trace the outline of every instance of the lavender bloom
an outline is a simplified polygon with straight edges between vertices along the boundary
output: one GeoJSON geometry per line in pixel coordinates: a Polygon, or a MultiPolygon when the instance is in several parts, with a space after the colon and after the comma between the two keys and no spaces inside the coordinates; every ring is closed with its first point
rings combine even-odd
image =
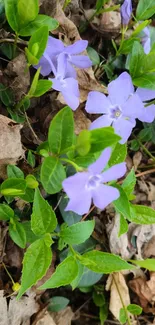
{"type": "Polygon", "coordinates": [[[61,92],[63,96],[65,101],[72,109],[72,110],[76,110],[76,109],[79,105],[79,97],[80,95],[78,85],[78,81],[73,78],[67,78],[65,77],[66,65],[67,63],[65,58],[65,54],[60,54],[58,58],[57,71],[51,61],[50,62],[55,78],[50,78],[48,79],[52,81],[52,88],[56,90],[61,92]]]}
{"type": "Polygon", "coordinates": [[[143,117],[144,106],[140,98],[137,94],[134,94],[134,89],[130,75],[126,71],[108,85],[108,90],[109,96],[107,97],[103,94],[97,91],[93,91],[89,93],[85,109],[88,113],[105,114],[98,118],[91,124],[90,129],[94,129],[108,126],[112,125],[114,129],[116,134],[120,135],[123,139],[119,142],[122,144],[126,142],[130,135],[134,126],[136,125],[136,118],[142,119],[143,117]]]}
{"type": "Polygon", "coordinates": [[[103,184],[117,179],[121,177],[125,174],[126,170],[126,163],[124,162],[113,166],[107,170],[103,172],[102,171],[105,167],[110,157],[111,153],[111,148],[106,148],[102,153],[98,160],[89,166],[87,171],[83,172],[79,172],[74,175],[69,177],[63,181],[62,185],[70,200],[65,210],[68,211],[73,211],[81,215],[88,212],[90,207],[93,200],[94,205],[103,210],[105,207],[120,196],[118,189],[108,185],[103,184]]]}
{"type": "MultiPolygon", "coordinates": [[[[146,107],[144,106],[142,115],[138,117],[142,122],[152,123],[155,118],[155,105],[153,104],[150,105],[146,107]]],[[[142,88],[137,88],[136,93],[143,102],[144,102],[155,99],[155,90],[148,89],[142,88]]],[[[145,102],[144,105],[146,104],[145,102]]]]}
{"type": "Polygon", "coordinates": [[[132,1],[130,0],[124,0],[124,2],[122,6],[121,7],[121,12],[122,24],[125,26],[127,26],[131,18],[132,10],[132,1]]]}
{"type": "Polygon", "coordinates": [[[146,26],[140,34],[141,40],[142,45],[144,49],[144,51],[147,55],[150,51],[151,49],[151,44],[150,33],[150,29],[147,27],[146,26]]]}
{"type": "Polygon", "coordinates": [[[60,54],[65,54],[66,59],[67,63],[66,68],[66,77],[72,77],[76,78],[76,72],[72,65],[73,65],[79,68],[87,68],[93,65],[92,64],[92,63],[88,56],[84,55],[76,55],[84,51],[88,45],[88,41],[84,40],[79,40],[74,43],[74,44],[67,46],[64,45],[63,42],[50,36],[49,35],[47,46],[44,53],[39,62],[37,66],[33,66],[38,69],[41,65],[41,73],[44,77],[45,76],[49,75],[52,71],[50,62],[51,60],[54,65],[56,69],[57,67],[57,59],[60,54]]]}

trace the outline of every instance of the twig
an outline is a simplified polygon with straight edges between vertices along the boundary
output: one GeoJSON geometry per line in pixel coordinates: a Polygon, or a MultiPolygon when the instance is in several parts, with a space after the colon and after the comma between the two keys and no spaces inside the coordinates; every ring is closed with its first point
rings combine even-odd
{"type": "MultiPolygon", "coordinates": [[[[15,41],[15,39],[11,39],[3,38],[5,39],[0,39],[0,43],[14,43],[15,41]]],[[[27,45],[29,43],[27,41],[21,40],[18,39],[17,42],[19,44],[27,45]]]]}
{"type": "Polygon", "coordinates": [[[28,125],[33,135],[36,140],[38,145],[42,143],[42,142],[38,137],[34,131],[30,123],[26,112],[25,113],[25,117],[28,125]]]}
{"type": "Polygon", "coordinates": [[[85,214],[81,220],[82,221],[84,221],[91,212],[95,209],[95,205],[93,205],[90,209],[88,213],[86,215],[85,214]]]}
{"type": "Polygon", "coordinates": [[[135,175],[136,177],[140,177],[148,174],[153,173],[155,172],[155,168],[148,170],[135,175]]]}

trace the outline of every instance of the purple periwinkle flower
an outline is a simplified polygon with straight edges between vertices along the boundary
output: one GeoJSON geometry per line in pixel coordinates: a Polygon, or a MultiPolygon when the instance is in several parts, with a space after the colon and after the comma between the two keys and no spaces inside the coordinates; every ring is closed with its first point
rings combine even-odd
{"type": "Polygon", "coordinates": [[[150,35],[150,31],[149,27],[145,27],[141,33],[140,32],[141,42],[144,49],[144,51],[147,55],[150,51],[151,49],[151,42],[150,35]]]}
{"type": "Polygon", "coordinates": [[[52,81],[52,88],[56,90],[61,92],[65,101],[69,107],[70,106],[74,111],[79,105],[79,99],[80,95],[78,86],[78,82],[76,79],[72,78],[67,78],[65,77],[66,65],[67,63],[65,59],[65,54],[63,53],[59,55],[58,60],[57,68],[56,70],[54,66],[51,61],[52,67],[52,68],[55,78],[50,78],[48,79],[52,81]]]}
{"type": "Polygon", "coordinates": [[[131,18],[132,10],[132,0],[124,0],[124,2],[122,6],[121,7],[121,12],[122,24],[125,26],[127,26],[131,18]]]}
{"type": "Polygon", "coordinates": [[[57,67],[57,59],[60,54],[65,54],[65,57],[67,62],[65,75],[67,76],[65,77],[76,77],[76,72],[74,68],[73,69],[73,65],[79,68],[87,68],[93,65],[92,64],[92,63],[88,56],[84,55],[78,55],[86,49],[88,45],[88,41],[84,40],[79,40],[74,43],[74,44],[67,46],[64,45],[62,41],[49,36],[47,46],[44,53],[39,62],[39,63],[34,67],[38,69],[40,66],[41,68],[41,73],[44,77],[48,75],[53,71],[50,62],[51,60],[56,69],[57,67]]]}
{"type": "Polygon", "coordinates": [[[69,177],[63,181],[62,185],[69,198],[69,202],[65,210],[68,211],[72,211],[81,215],[88,212],[90,208],[92,202],[97,207],[102,210],[109,204],[120,196],[119,190],[109,185],[102,184],[115,180],[121,177],[126,173],[126,163],[124,162],[113,166],[106,171],[102,172],[109,160],[111,153],[111,148],[106,148],[102,153],[96,162],[95,162],[89,166],[87,171],[79,172],[74,175],[69,177]]]}
{"type": "Polygon", "coordinates": [[[95,91],[91,91],[88,95],[87,103],[85,108],[88,113],[105,114],[98,118],[91,124],[90,129],[94,129],[108,126],[112,125],[114,129],[116,134],[120,135],[122,139],[120,142],[122,144],[126,142],[130,135],[134,126],[136,125],[136,118],[143,119],[144,106],[139,96],[135,92],[134,94],[134,89],[130,75],[126,72],[123,72],[118,78],[108,84],[108,95],[107,97],[102,93],[95,91]]]}
{"type": "MultiPolygon", "coordinates": [[[[155,118],[155,105],[153,104],[150,105],[146,107],[145,106],[148,103],[144,103],[144,106],[143,110],[142,115],[137,118],[143,122],[152,123],[155,118]]],[[[155,99],[155,90],[148,89],[142,88],[137,88],[136,93],[143,102],[149,101],[155,99]]]]}

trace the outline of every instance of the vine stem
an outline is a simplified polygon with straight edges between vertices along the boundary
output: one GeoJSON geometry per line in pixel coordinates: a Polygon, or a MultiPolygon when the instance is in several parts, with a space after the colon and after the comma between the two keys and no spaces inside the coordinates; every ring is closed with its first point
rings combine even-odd
{"type": "Polygon", "coordinates": [[[137,141],[145,153],[154,161],[155,161],[155,158],[151,153],[143,144],[141,141],[142,140],[140,140],[135,136],[134,136],[137,141]]]}
{"type": "Polygon", "coordinates": [[[112,274],[112,277],[114,282],[120,298],[120,300],[125,311],[127,319],[128,325],[132,325],[130,321],[130,318],[127,310],[125,305],[120,291],[116,280],[115,278],[115,274],[112,274]]]}
{"type": "Polygon", "coordinates": [[[18,38],[18,34],[16,33],[14,41],[13,50],[13,57],[15,57],[16,53],[17,44],[18,38]]]}
{"type": "MultiPolygon", "coordinates": [[[[0,43],[15,43],[15,39],[11,39],[3,38],[5,39],[0,39],[0,43]]],[[[26,41],[17,39],[16,42],[16,44],[21,44],[26,45],[29,43],[26,41]]]]}
{"type": "Polygon", "coordinates": [[[40,141],[38,137],[31,126],[30,121],[29,123],[29,119],[26,112],[25,113],[25,117],[28,125],[33,135],[36,140],[38,145],[39,145],[42,143],[41,139],[40,141]]]}
{"type": "Polygon", "coordinates": [[[6,272],[11,280],[13,285],[15,285],[15,283],[11,275],[7,269],[4,263],[2,261],[2,264],[6,272]]]}

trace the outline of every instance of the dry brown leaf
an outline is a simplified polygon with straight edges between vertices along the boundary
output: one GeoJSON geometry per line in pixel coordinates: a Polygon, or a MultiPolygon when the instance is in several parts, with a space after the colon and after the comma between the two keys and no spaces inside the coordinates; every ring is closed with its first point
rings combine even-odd
{"type": "Polygon", "coordinates": [[[150,257],[154,257],[155,259],[155,235],[144,245],[143,254],[143,258],[145,259],[150,257]]]}
{"type": "Polygon", "coordinates": [[[142,153],[139,151],[135,153],[133,157],[133,163],[135,170],[136,171],[141,162],[142,158],[142,153]]]}
{"type": "Polygon", "coordinates": [[[150,273],[150,279],[151,280],[147,281],[143,278],[139,277],[129,281],[129,286],[137,295],[139,299],[140,303],[143,308],[146,308],[148,304],[149,303],[154,304],[155,300],[155,272],[151,272],[153,273],[150,273]]]}
{"type": "Polygon", "coordinates": [[[57,325],[71,325],[71,324],[74,314],[72,311],[71,307],[67,306],[69,307],[67,307],[63,310],[57,313],[51,313],[52,316],[56,324],[57,325]]]}
{"type": "Polygon", "coordinates": [[[5,116],[1,115],[0,116],[0,166],[0,177],[2,178],[6,178],[5,165],[10,164],[15,164],[19,158],[23,157],[24,153],[22,147],[20,131],[22,127],[21,125],[16,123],[10,119],[5,116]]]}
{"type": "Polygon", "coordinates": [[[114,273],[110,275],[109,275],[106,286],[106,290],[109,291],[110,289],[110,300],[109,309],[115,317],[115,318],[119,320],[119,317],[120,309],[123,308],[120,296],[121,294],[121,297],[125,306],[127,306],[130,304],[130,300],[129,291],[124,277],[121,272],[117,272],[119,273],[114,273]]]}
{"type": "Polygon", "coordinates": [[[47,308],[45,308],[41,310],[37,315],[35,319],[32,324],[33,325],[57,325],[54,321],[52,317],[47,310],[47,308]]]}
{"type": "Polygon", "coordinates": [[[151,225],[137,225],[133,223],[132,222],[129,226],[128,236],[129,240],[129,242],[132,246],[132,238],[135,237],[136,237],[136,255],[135,253],[136,259],[143,259],[144,257],[144,245],[149,242],[149,241],[155,234],[155,224],[151,225]]]}
{"type": "Polygon", "coordinates": [[[8,63],[7,67],[4,72],[4,80],[3,80],[5,85],[10,87],[12,89],[16,101],[20,101],[20,100],[27,92],[30,85],[30,74],[28,69],[27,72],[25,72],[27,65],[26,57],[25,57],[24,53],[20,53],[16,58],[12,60],[8,63]]]}
{"type": "Polygon", "coordinates": [[[77,109],[74,113],[75,130],[75,134],[77,134],[78,135],[82,130],[87,129],[88,129],[91,123],[91,122],[85,115],[82,111],[78,109],[78,111],[77,109]]]}
{"type": "Polygon", "coordinates": [[[4,292],[0,290],[0,324],[3,325],[30,325],[30,320],[31,316],[37,312],[40,306],[36,303],[35,298],[35,294],[30,290],[27,294],[27,296],[23,296],[19,301],[16,300],[16,296],[12,296],[9,301],[9,305],[7,305],[7,301],[5,297],[3,296],[4,292]]]}
{"type": "Polygon", "coordinates": [[[16,123],[12,120],[2,115],[0,115],[0,160],[0,164],[7,164],[16,163],[17,160],[21,157],[22,157],[24,152],[22,148],[20,131],[22,127],[21,125],[16,123]]]}
{"type": "Polygon", "coordinates": [[[111,253],[119,255],[121,255],[123,259],[129,259],[134,255],[135,251],[135,250],[132,245],[129,249],[129,246],[127,232],[119,237],[118,236],[120,225],[120,215],[118,214],[116,214],[112,224],[107,224],[106,227],[107,232],[109,240],[109,244],[111,253]]]}

